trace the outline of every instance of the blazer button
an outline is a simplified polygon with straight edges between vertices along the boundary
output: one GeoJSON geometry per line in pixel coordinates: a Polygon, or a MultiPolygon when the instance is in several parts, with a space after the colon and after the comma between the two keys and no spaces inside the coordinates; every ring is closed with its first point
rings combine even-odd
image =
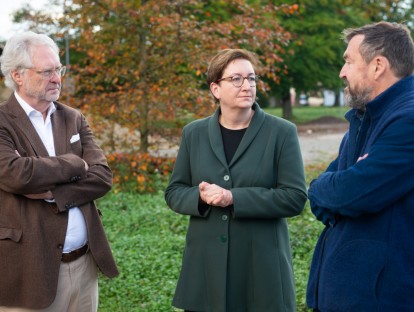
{"type": "Polygon", "coordinates": [[[80,180],[82,178],[79,176],[73,176],[72,178],[71,176],[70,182],[76,182],[80,180]]]}
{"type": "Polygon", "coordinates": [[[223,221],[227,221],[228,217],[227,215],[222,215],[222,219],[223,221]]]}
{"type": "Polygon", "coordinates": [[[220,238],[220,240],[222,243],[226,243],[227,241],[227,236],[225,235],[221,235],[220,238]]]}
{"type": "Polygon", "coordinates": [[[223,177],[224,181],[229,181],[230,178],[229,175],[226,175],[223,177]]]}
{"type": "Polygon", "coordinates": [[[66,209],[72,208],[78,205],[74,202],[70,202],[72,203],[67,203],[65,206],[66,209]]]}
{"type": "Polygon", "coordinates": [[[58,249],[63,250],[63,244],[59,244],[57,247],[58,249]]]}

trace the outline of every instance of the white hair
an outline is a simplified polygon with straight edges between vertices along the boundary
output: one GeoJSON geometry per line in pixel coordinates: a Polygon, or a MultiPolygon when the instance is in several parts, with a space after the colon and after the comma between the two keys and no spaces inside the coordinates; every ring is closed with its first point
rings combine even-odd
{"type": "Polygon", "coordinates": [[[16,70],[22,72],[23,72],[25,68],[29,68],[33,66],[32,59],[33,51],[33,47],[38,46],[45,46],[50,47],[59,57],[59,49],[55,42],[49,37],[43,34],[39,34],[29,31],[14,35],[7,41],[0,59],[0,67],[2,72],[5,77],[5,85],[13,90],[17,90],[17,85],[12,77],[12,72],[16,70]]]}

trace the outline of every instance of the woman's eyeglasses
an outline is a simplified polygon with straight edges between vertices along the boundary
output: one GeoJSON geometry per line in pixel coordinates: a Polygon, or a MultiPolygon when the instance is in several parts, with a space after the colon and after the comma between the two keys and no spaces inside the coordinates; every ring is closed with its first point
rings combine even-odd
{"type": "Polygon", "coordinates": [[[255,87],[260,77],[256,75],[252,75],[245,77],[239,74],[234,75],[229,77],[222,78],[216,81],[216,83],[220,83],[219,82],[224,80],[229,81],[236,87],[241,87],[243,84],[245,79],[247,80],[250,86],[251,87],[255,87]]]}

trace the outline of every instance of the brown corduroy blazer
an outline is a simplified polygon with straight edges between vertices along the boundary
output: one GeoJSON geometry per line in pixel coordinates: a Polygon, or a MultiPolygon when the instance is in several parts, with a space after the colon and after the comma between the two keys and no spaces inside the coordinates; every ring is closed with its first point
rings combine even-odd
{"type": "Polygon", "coordinates": [[[76,110],[55,101],[56,111],[51,115],[56,156],[51,158],[28,117],[17,101],[13,94],[9,99],[0,105],[0,306],[16,306],[37,309],[45,308],[53,302],[56,294],[59,270],[68,221],[68,210],[76,206],[80,208],[86,221],[90,250],[99,269],[110,278],[119,274],[100,219],[100,214],[93,201],[103,196],[109,191],[112,185],[112,174],[102,150],[98,146],[84,116],[76,110]],[[43,200],[29,199],[22,195],[41,193],[51,189],[56,203],[49,203],[43,200]],[[90,166],[86,172],[83,160],[90,166]]]}

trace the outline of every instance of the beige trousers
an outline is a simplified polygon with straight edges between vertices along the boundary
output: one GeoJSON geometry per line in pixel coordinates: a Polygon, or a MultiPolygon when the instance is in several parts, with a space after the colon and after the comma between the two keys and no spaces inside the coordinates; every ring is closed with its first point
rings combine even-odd
{"type": "Polygon", "coordinates": [[[0,312],[86,312],[96,312],[98,307],[98,282],[97,267],[91,254],[87,252],[87,254],[72,262],[68,263],[61,263],[58,283],[57,294],[55,299],[50,306],[45,309],[36,310],[32,309],[27,309],[15,307],[4,307],[0,306],[0,312]]]}

